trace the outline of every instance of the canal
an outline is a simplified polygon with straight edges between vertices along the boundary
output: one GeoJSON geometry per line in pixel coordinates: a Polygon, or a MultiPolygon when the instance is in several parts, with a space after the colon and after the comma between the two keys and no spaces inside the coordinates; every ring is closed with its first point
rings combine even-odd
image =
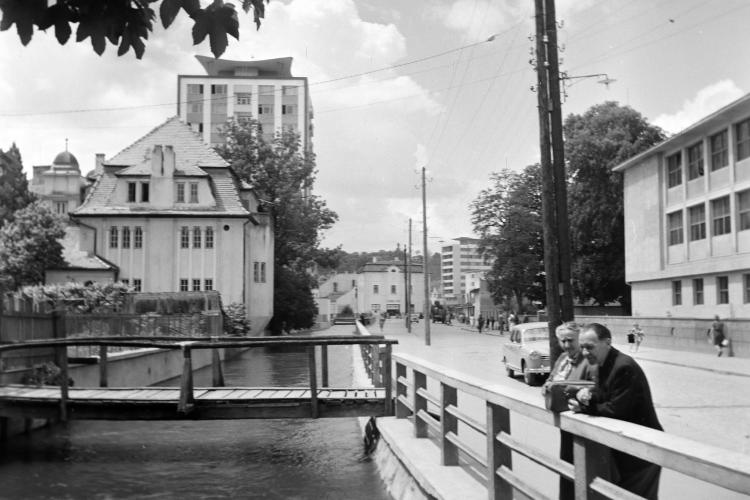
{"type": "MultiPolygon", "coordinates": [[[[342,419],[189,421],[148,422],[78,421],[39,430],[28,436],[14,436],[0,450],[0,499],[15,499],[222,498],[297,499],[390,499],[373,462],[363,455],[362,432],[357,418],[342,419]]],[[[305,386],[308,382],[307,353],[303,350],[255,348],[224,364],[226,386],[305,386]]],[[[351,386],[354,377],[353,362],[356,346],[331,346],[329,350],[329,386],[351,386]]],[[[211,384],[211,368],[195,372],[195,386],[211,384]]],[[[158,385],[178,385],[177,379],[158,385]]]]}

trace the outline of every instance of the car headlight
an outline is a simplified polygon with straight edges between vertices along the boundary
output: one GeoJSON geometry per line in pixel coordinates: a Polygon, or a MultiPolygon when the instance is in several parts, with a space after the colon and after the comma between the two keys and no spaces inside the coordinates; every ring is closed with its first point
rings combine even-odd
{"type": "Polygon", "coordinates": [[[537,360],[541,359],[541,355],[540,353],[536,351],[532,351],[529,355],[529,359],[532,360],[537,360]]]}

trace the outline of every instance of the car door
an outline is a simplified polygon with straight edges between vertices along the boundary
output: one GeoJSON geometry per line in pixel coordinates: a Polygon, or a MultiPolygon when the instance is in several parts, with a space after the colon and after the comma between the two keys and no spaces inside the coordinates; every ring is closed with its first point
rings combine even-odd
{"type": "Polygon", "coordinates": [[[521,366],[520,357],[520,346],[521,332],[517,327],[511,328],[510,342],[506,344],[506,364],[515,370],[520,370],[521,366]]]}

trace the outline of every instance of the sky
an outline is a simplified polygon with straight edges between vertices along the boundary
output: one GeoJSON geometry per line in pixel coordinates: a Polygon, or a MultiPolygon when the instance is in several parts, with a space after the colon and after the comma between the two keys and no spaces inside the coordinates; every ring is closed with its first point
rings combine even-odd
{"type": "MultiPolygon", "coordinates": [[[[240,41],[231,38],[224,59],[246,60],[293,56],[292,75],[308,77],[314,112],[314,145],[318,171],[314,191],[340,216],[336,225],[324,234],[323,247],[341,246],[347,252],[392,249],[408,242],[408,219],[412,218],[414,247],[422,246],[421,168],[425,167],[429,253],[455,237],[473,236],[469,205],[490,182],[490,174],[505,168],[518,170],[539,160],[537,97],[532,88],[537,80],[532,66],[534,25],[532,0],[270,0],[261,29],[256,31],[251,16],[240,12],[240,41]]],[[[750,47],[745,36],[750,6],[745,0],[557,0],[561,70],[567,74],[562,114],[581,114],[594,105],[610,100],[629,105],[669,133],[677,132],[750,91],[750,47]]],[[[13,28],[0,33],[0,150],[18,144],[29,180],[33,165],[48,165],[66,146],[77,158],[84,174],[93,168],[96,152],[112,157],[176,113],[177,74],[203,74],[195,55],[210,55],[208,41],[193,47],[189,19],[183,12],[167,31],[158,25],[149,38],[143,59],[137,60],[132,51],[119,58],[111,45],[101,57],[94,54],[89,41],[59,46],[52,32],[36,32],[30,44],[23,48],[13,28]]]]}

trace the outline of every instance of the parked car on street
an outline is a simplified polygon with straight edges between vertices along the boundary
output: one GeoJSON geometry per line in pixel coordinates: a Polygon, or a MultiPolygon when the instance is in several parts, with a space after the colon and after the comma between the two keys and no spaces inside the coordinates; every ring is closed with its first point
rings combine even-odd
{"type": "Polygon", "coordinates": [[[534,322],[515,325],[510,329],[509,341],[503,347],[503,360],[508,377],[514,377],[517,372],[522,374],[525,382],[529,385],[541,384],[546,378],[550,371],[549,339],[548,326],[546,322],[534,322]]]}

